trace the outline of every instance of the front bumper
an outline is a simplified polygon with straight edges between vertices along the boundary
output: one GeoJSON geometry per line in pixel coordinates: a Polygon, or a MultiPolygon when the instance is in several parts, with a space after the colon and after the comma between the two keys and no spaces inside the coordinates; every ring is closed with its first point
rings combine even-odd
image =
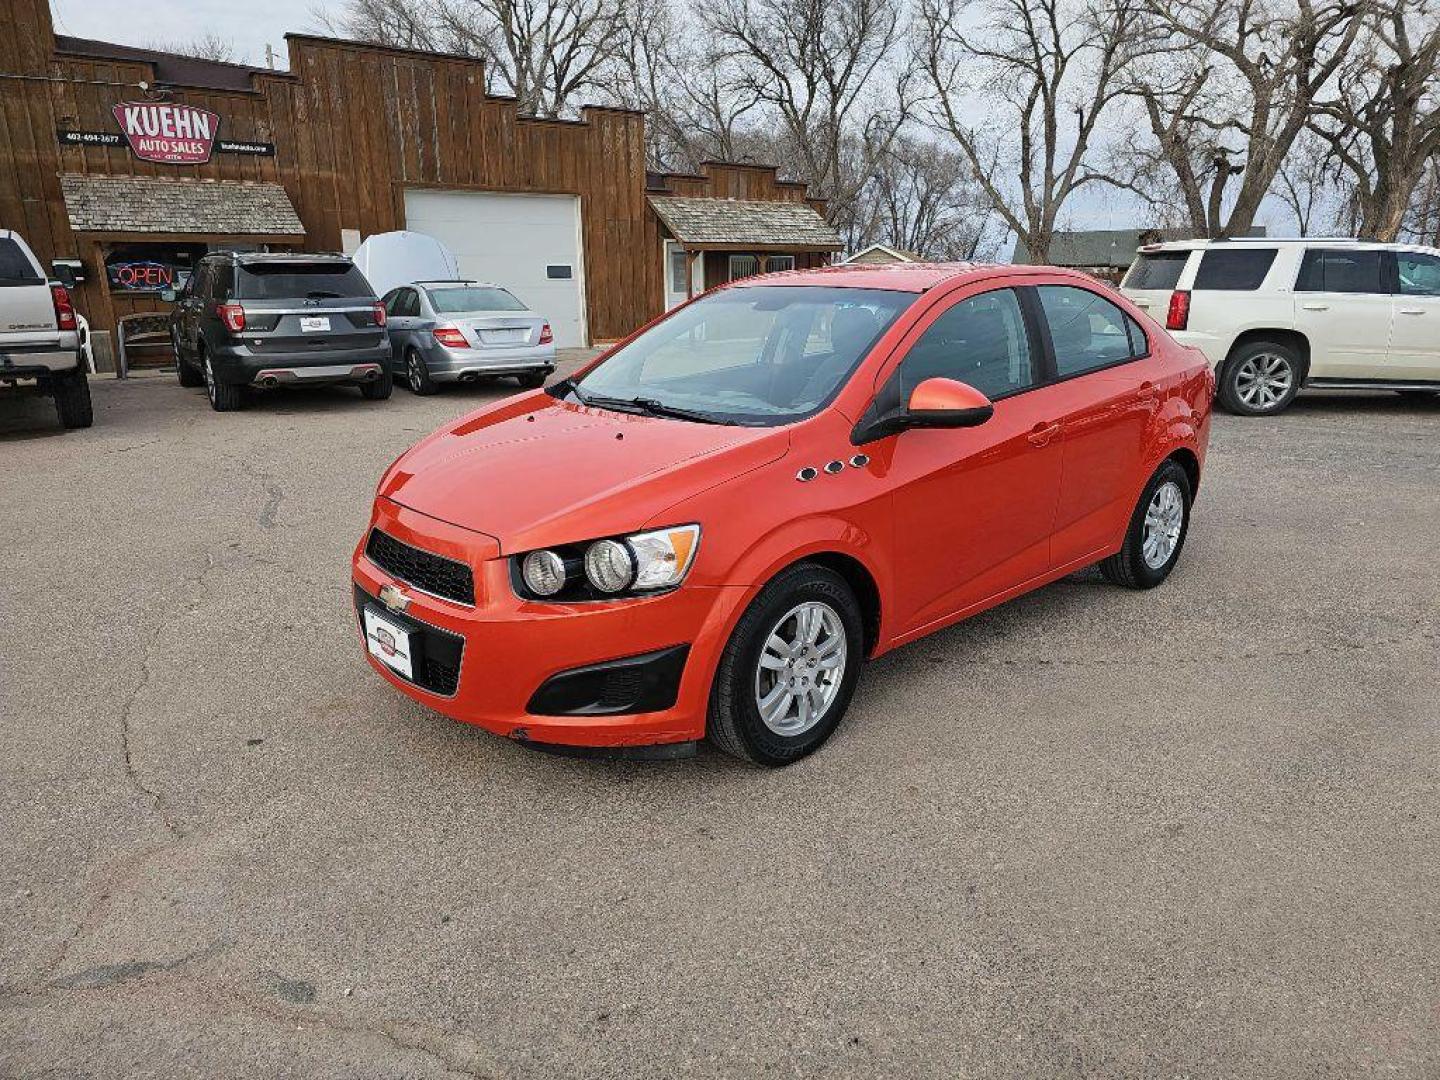
{"type": "Polygon", "coordinates": [[[357,591],[357,634],[364,649],[360,610],[387,585],[397,586],[409,599],[403,618],[461,642],[453,694],[404,679],[365,650],[372,667],[401,692],[447,716],[522,741],[573,747],[620,747],[693,741],[703,737],[712,674],[745,594],[743,588],[685,586],[663,595],[606,602],[555,604],[524,601],[513,592],[508,561],[492,539],[417,513],[378,498],[371,524],[406,544],[470,564],[476,576],[474,607],[431,596],[384,571],[365,555],[363,538],[353,558],[353,581],[357,591]],[[649,660],[629,701],[645,711],[615,712],[613,706],[628,707],[624,690],[594,681],[588,706],[582,688],[597,668],[626,667],[635,659],[649,660]],[[654,684],[669,677],[661,670],[666,662],[679,668],[672,703],[668,685],[654,695],[654,684]],[[554,715],[579,706],[583,712],[554,715]]]}
{"type": "Polygon", "coordinates": [[[243,345],[214,349],[211,358],[217,379],[224,383],[264,386],[285,383],[315,384],[361,382],[377,379],[391,361],[391,346],[386,342],[381,345],[354,349],[328,349],[293,353],[255,352],[243,345]]]}
{"type": "Polygon", "coordinates": [[[476,378],[516,374],[549,373],[554,370],[556,359],[555,346],[551,345],[510,348],[452,349],[435,342],[426,356],[427,369],[435,382],[471,381],[476,378]]]}

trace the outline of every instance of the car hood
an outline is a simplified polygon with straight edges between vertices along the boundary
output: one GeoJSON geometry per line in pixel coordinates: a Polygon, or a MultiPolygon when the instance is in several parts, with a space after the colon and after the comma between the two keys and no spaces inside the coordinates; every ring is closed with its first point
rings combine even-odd
{"type": "Polygon", "coordinates": [[[378,494],[415,511],[496,538],[504,554],[632,531],[651,524],[668,524],[656,518],[679,501],[778,459],[788,450],[789,436],[783,429],[713,425],[621,413],[558,401],[543,392],[512,399],[468,416],[432,434],[401,457],[383,477],[378,494]]]}

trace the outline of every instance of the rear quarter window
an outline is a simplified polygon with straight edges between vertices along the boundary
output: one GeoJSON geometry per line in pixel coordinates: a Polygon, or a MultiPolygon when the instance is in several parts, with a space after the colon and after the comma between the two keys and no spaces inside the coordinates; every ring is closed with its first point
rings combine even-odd
{"type": "Polygon", "coordinates": [[[12,238],[0,238],[0,287],[43,284],[45,280],[39,273],[19,245],[12,238]]]}
{"type": "Polygon", "coordinates": [[[308,264],[304,263],[285,262],[270,264],[243,264],[237,269],[235,297],[243,299],[333,298],[360,298],[374,299],[374,294],[364,276],[356,267],[330,262],[308,264]]]}
{"type": "Polygon", "coordinates": [[[1123,282],[1123,288],[1145,290],[1174,290],[1190,255],[1190,251],[1165,251],[1139,254],[1132,264],[1123,282]]]}
{"type": "Polygon", "coordinates": [[[1204,251],[1193,287],[1194,291],[1252,291],[1258,289],[1268,273],[1278,253],[1278,249],[1223,249],[1215,248],[1204,251]]]}

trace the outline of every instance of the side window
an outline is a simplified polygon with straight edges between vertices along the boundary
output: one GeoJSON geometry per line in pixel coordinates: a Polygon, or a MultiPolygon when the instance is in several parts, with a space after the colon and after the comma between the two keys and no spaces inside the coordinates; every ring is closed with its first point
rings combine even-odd
{"type": "Polygon", "coordinates": [[[211,292],[211,285],[213,278],[214,262],[202,262],[194,276],[192,293],[196,299],[208,302],[212,297],[211,292]]]}
{"type": "Polygon", "coordinates": [[[1067,286],[1038,286],[1037,291],[1050,333],[1058,377],[1063,378],[1120,363],[1138,355],[1133,343],[1131,321],[1119,307],[1103,297],[1082,288],[1067,286]]]}
{"type": "Polygon", "coordinates": [[[393,301],[393,309],[388,313],[401,317],[410,317],[418,314],[418,304],[414,290],[409,288],[401,288],[396,290],[393,301]]]}
{"type": "Polygon", "coordinates": [[[1204,252],[1193,287],[1197,291],[1209,290],[1220,291],[1248,291],[1258,289],[1272,266],[1279,249],[1247,248],[1210,248],[1204,252]]]}
{"type": "Polygon", "coordinates": [[[216,264],[212,269],[212,291],[216,300],[223,302],[234,297],[234,274],[233,265],[229,263],[216,264]]]}
{"type": "Polygon", "coordinates": [[[900,375],[906,398],[918,383],[933,377],[956,379],[972,386],[994,399],[1032,387],[1036,384],[1035,366],[1018,297],[1012,289],[1001,289],[964,299],[943,313],[920,337],[900,365],[900,375]]]}
{"type": "Polygon", "coordinates": [[[1386,294],[1390,291],[1385,284],[1383,268],[1383,252],[1375,250],[1320,249],[1307,249],[1295,287],[1297,292],[1324,292],[1362,294],[1386,294]]]}
{"type": "Polygon", "coordinates": [[[388,316],[394,316],[398,314],[397,309],[397,302],[402,290],[396,289],[385,295],[382,299],[382,303],[388,316]]]}
{"type": "Polygon", "coordinates": [[[1402,251],[1396,253],[1399,284],[1399,292],[1404,295],[1429,296],[1440,296],[1440,257],[1419,253],[1402,251]]]}

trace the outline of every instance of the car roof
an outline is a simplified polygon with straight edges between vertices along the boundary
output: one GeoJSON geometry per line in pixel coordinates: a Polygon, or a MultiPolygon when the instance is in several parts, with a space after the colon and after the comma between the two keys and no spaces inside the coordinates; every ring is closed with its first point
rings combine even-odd
{"type": "Polygon", "coordinates": [[[957,262],[945,263],[906,262],[882,264],[851,264],[775,273],[745,279],[732,283],[732,287],[744,288],[771,285],[797,286],[806,285],[871,289],[920,293],[946,283],[1037,273],[1056,274],[1090,282],[1095,280],[1092,276],[1073,270],[1048,266],[957,262]]]}
{"type": "Polygon", "coordinates": [[[255,263],[303,263],[332,262],[342,265],[353,265],[353,261],[347,256],[333,252],[319,253],[287,252],[219,252],[206,255],[218,255],[222,257],[232,257],[243,265],[255,263]]]}
{"type": "Polygon", "coordinates": [[[410,284],[424,287],[441,286],[461,286],[504,289],[504,287],[495,283],[470,279],[424,279],[416,281],[410,284]]]}
{"type": "Polygon", "coordinates": [[[1270,247],[1322,246],[1328,247],[1349,246],[1361,249],[1408,250],[1431,251],[1423,245],[1381,241],[1365,238],[1313,236],[1315,237],[1259,237],[1203,238],[1160,242],[1138,246],[1137,252],[1143,254],[1169,251],[1173,252],[1249,246],[1270,247]]]}

